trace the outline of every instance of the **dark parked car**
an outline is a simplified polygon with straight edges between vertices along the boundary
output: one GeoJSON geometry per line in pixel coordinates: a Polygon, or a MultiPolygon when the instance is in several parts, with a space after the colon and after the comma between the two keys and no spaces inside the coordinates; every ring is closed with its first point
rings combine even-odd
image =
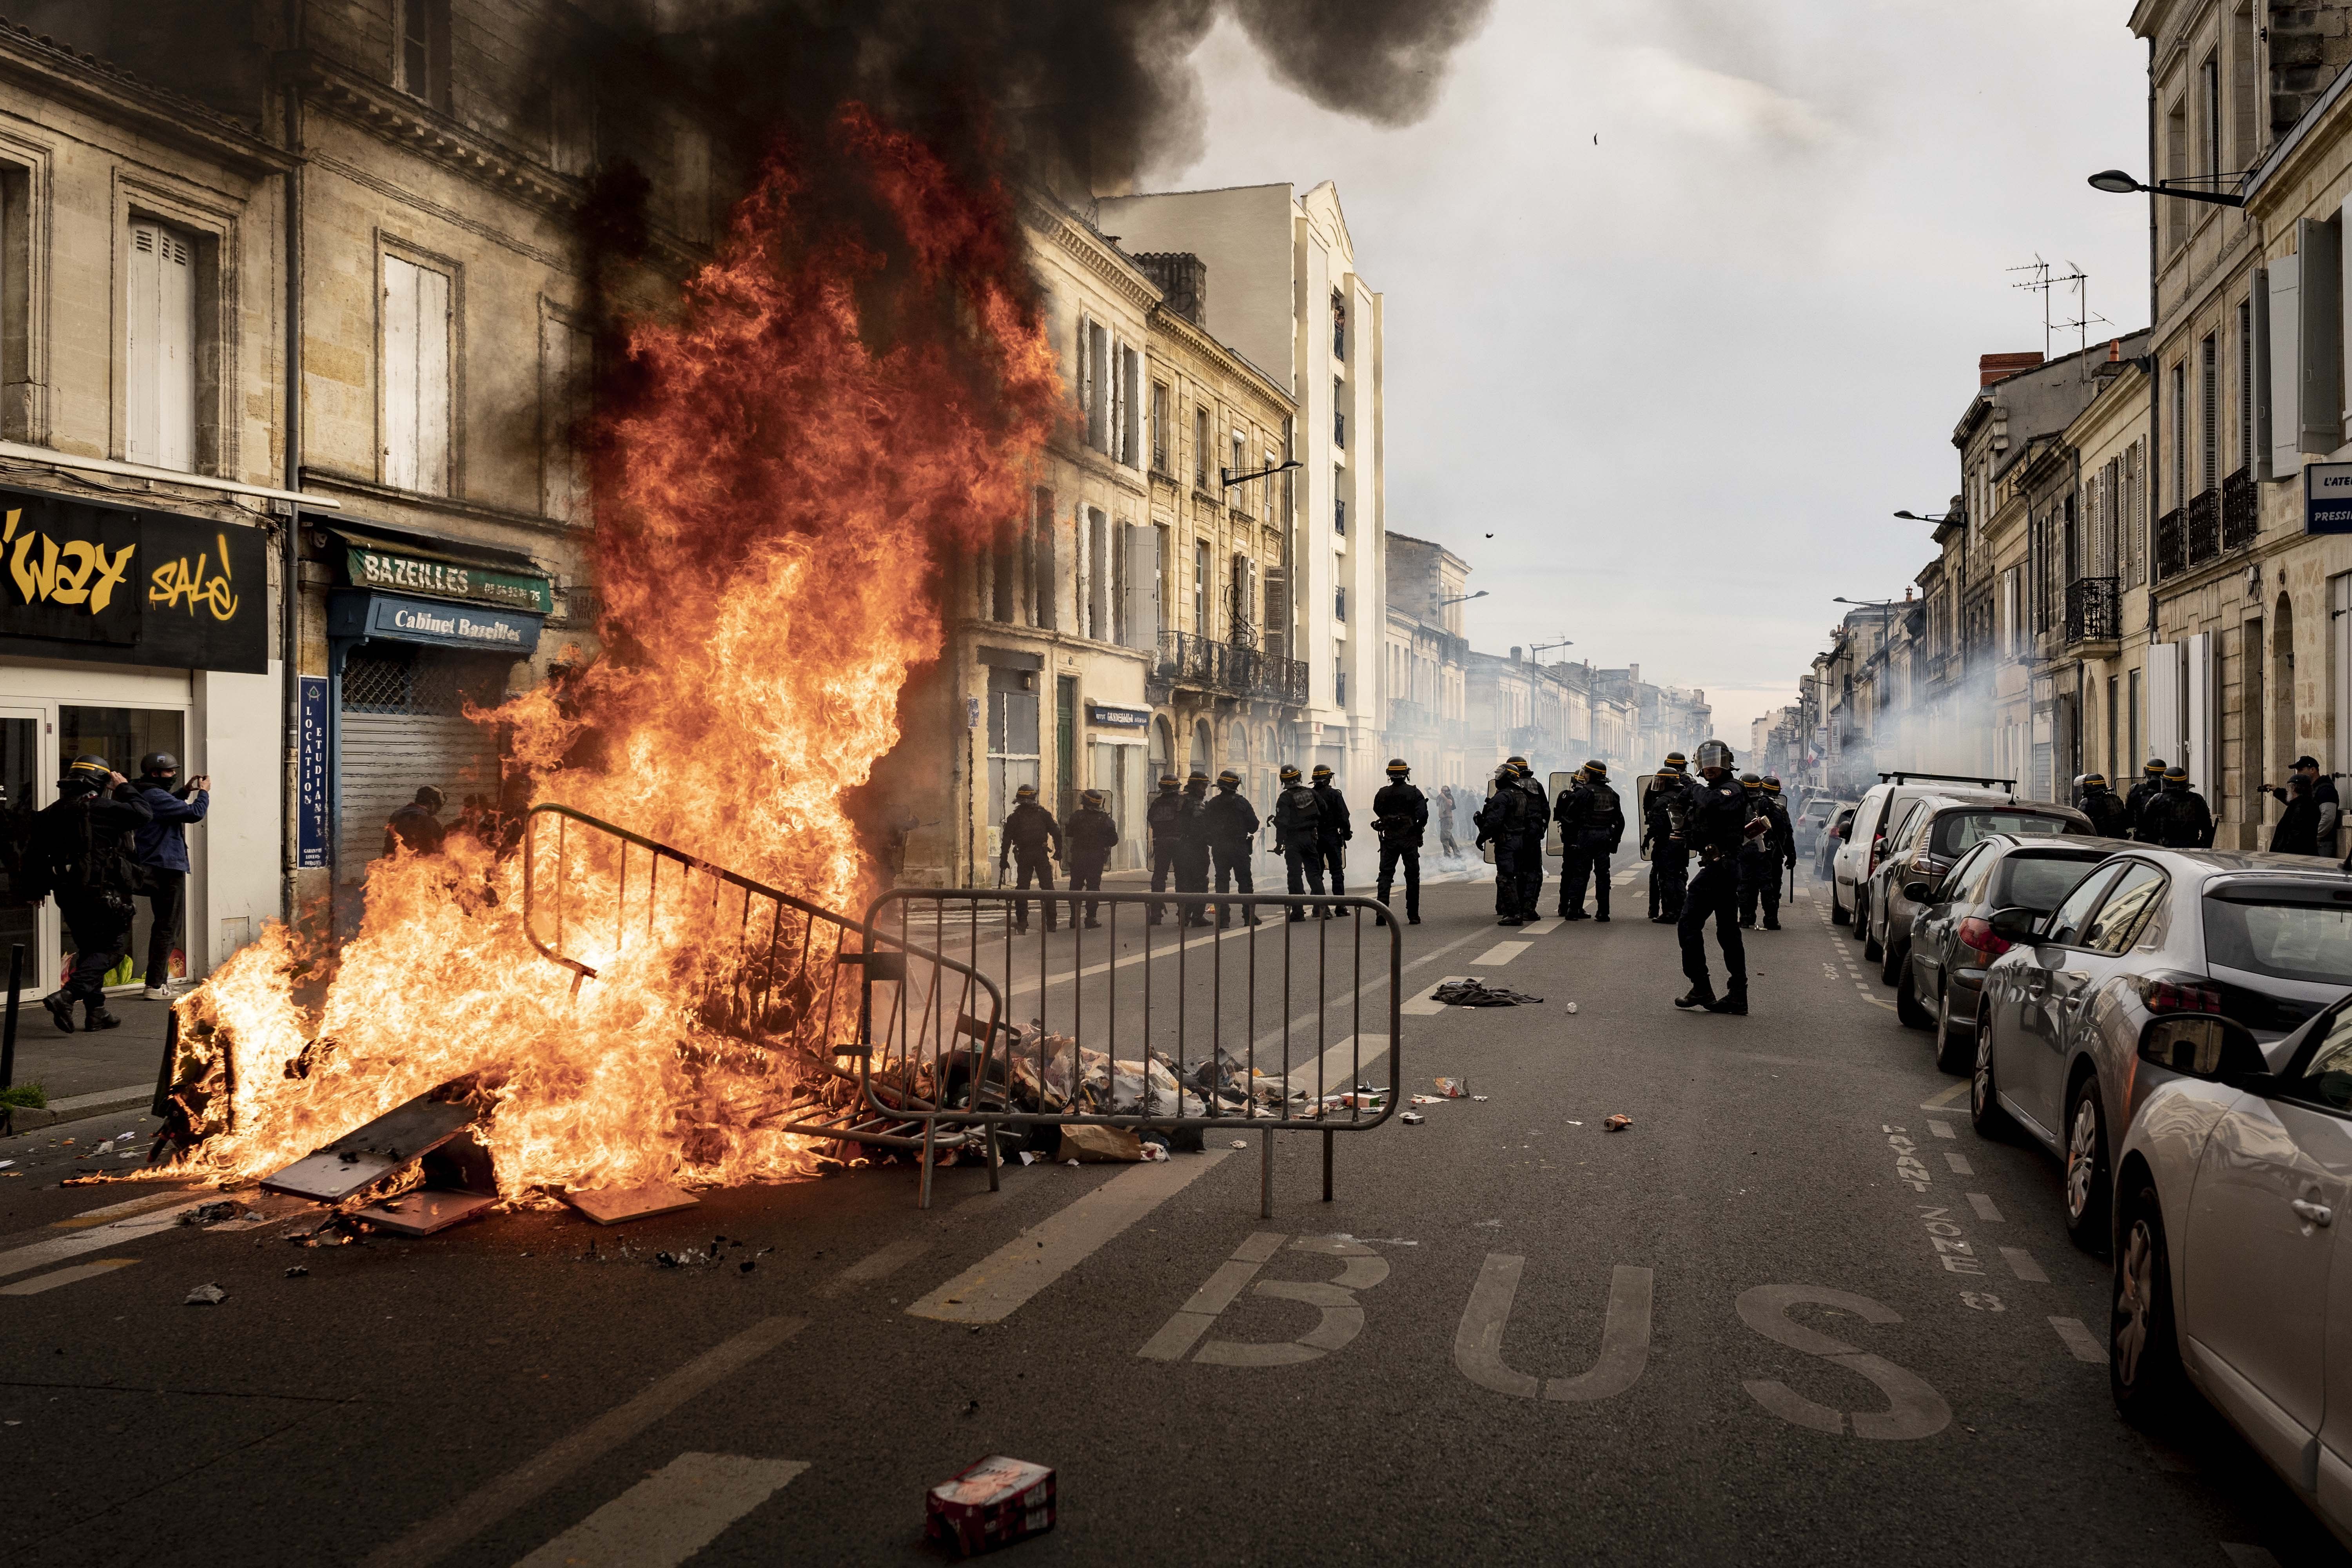
{"type": "Polygon", "coordinates": [[[2352,988],[2352,877],[2306,857],[2134,846],[2095,869],[2045,918],[2003,908],[1990,920],[1992,932],[2015,943],[1985,975],[1970,1103],[1978,1131],[1990,1136],[2014,1122],[2063,1160],[2063,1215],[2074,1238],[2088,1248],[2105,1246],[2110,1223],[2111,1155],[2151,1085],[2137,1072],[2140,1042],[2151,1022],[2190,1015],[2215,1016],[2244,1027],[2263,1047],[2277,1042],[2352,988]]]}
{"type": "Polygon", "coordinates": [[[1994,832],[1976,843],[1929,889],[1916,878],[1905,897],[1917,907],[1897,988],[1897,1016],[1912,1026],[1935,1029],[1937,1063],[1946,1072],[1965,1073],[1971,1065],[1980,992],[1986,971],[2012,944],[1990,932],[1990,917],[2000,909],[2020,907],[2046,915],[2105,857],[2129,847],[2121,840],[1994,832]]]}
{"type": "Polygon", "coordinates": [[[2085,814],[2057,803],[1991,799],[1974,792],[1960,795],[1925,795],[1912,803],[1888,840],[1888,851],[1871,877],[1871,891],[1864,908],[1869,924],[1864,955],[1880,959],[1882,981],[1899,985],[1911,940],[1917,902],[1907,896],[1909,888],[1923,879],[1932,887],[1972,846],[1996,833],[2020,837],[2094,836],[2094,826],[2085,814]]]}

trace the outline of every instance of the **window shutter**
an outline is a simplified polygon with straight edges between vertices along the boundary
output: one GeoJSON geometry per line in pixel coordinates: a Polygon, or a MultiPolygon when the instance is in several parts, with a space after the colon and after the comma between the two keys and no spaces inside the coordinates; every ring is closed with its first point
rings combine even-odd
{"type": "Polygon", "coordinates": [[[2340,322],[2341,229],[2334,224],[2302,219],[2297,222],[2301,283],[2298,451],[2325,454],[2341,444],[2340,322]]]}
{"type": "Polygon", "coordinates": [[[2213,635],[2198,633],[2188,637],[2183,645],[2186,668],[2183,682],[2184,747],[2190,784],[2220,815],[2214,791],[2219,780],[2214,736],[2214,700],[2217,684],[2212,678],[2213,635]]]}
{"type": "Polygon", "coordinates": [[[132,226],[126,320],[127,396],[125,452],[130,461],[183,471],[194,467],[194,252],[188,238],[163,226],[141,222],[132,226]]]}
{"type": "Polygon", "coordinates": [[[590,334],[552,316],[541,317],[541,414],[542,515],[561,521],[583,523],[589,521],[590,490],[584,459],[584,446],[588,433],[592,352],[590,334]]]}
{"type": "Polygon", "coordinates": [[[2267,270],[2267,321],[2263,342],[2269,373],[2263,383],[2269,395],[2261,413],[2268,435],[2269,478],[2284,478],[2298,473],[2301,466],[2299,437],[2301,426],[2301,345],[2302,340],[2300,283],[2303,258],[2299,255],[2273,259],[2267,270]]]}
{"type": "Polygon", "coordinates": [[[2147,708],[2146,728],[2148,755],[2165,758],[2168,763],[2181,763],[2180,703],[2181,644],[2149,644],[2146,652],[2147,708]]]}

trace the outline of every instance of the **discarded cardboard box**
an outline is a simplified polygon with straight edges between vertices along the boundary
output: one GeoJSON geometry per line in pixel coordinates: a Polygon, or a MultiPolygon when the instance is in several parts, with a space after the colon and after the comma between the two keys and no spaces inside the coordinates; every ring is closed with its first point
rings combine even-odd
{"type": "Polygon", "coordinates": [[[927,1493],[926,1534],[929,1539],[948,1542],[968,1556],[1052,1530],[1055,1521],[1056,1475],[1053,1468],[1001,1455],[983,1458],[927,1493]]]}
{"type": "Polygon", "coordinates": [[[1089,1124],[1071,1124],[1063,1126],[1057,1159],[1085,1163],[1135,1163],[1143,1159],[1139,1134],[1131,1129],[1089,1124]]]}

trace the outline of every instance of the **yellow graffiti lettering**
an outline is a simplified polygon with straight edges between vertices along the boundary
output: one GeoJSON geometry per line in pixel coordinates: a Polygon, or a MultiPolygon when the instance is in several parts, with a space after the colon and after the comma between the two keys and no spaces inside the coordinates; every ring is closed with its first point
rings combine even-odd
{"type": "Polygon", "coordinates": [[[60,568],[53,580],[50,596],[59,603],[78,605],[86,603],[88,596],[87,582],[95,569],[95,546],[86,541],[75,540],[67,542],[59,551],[60,568]],[[78,562],[78,566],[64,564],[78,562]]]}
{"type": "Polygon", "coordinates": [[[99,581],[89,589],[89,607],[94,616],[103,612],[110,602],[113,590],[124,578],[135,545],[125,545],[109,561],[103,545],[92,545],[98,564],[99,581]]]}
{"type": "Polygon", "coordinates": [[[224,563],[218,575],[207,575],[210,553],[200,553],[192,571],[185,557],[159,565],[152,574],[147,603],[173,608],[184,605],[193,616],[200,605],[209,610],[215,620],[226,622],[235,617],[238,605],[226,563],[226,551],[225,536],[220,539],[224,563]]]}
{"type": "Polygon", "coordinates": [[[48,601],[88,608],[94,616],[110,605],[113,589],[123,581],[136,546],[127,544],[110,554],[101,542],[71,539],[62,546],[44,533],[18,531],[22,510],[10,510],[0,522],[0,544],[14,544],[8,554],[8,571],[23,601],[28,604],[48,601]],[[36,542],[40,547],[37,565],[32,561],[36,542]]]}

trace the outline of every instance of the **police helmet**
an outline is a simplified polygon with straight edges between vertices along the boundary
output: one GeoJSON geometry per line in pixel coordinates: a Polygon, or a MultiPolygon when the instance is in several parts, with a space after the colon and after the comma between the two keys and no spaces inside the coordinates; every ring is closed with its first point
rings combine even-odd
{"type": "Polygon", "coordinates": [[[1036,799],[1037,790],[1034,784],[1023,784],[1017,787],[1015,792],[1016,801],[1031,801],[1036,799]]]}
{"type": "Polygon", "coordinates": [[[1401,779],[1410,774],[1410,765],[1403,758],[1392,758],[1387,765],[1386,771],[1389,776],[1401,779]]]}
{"type": "Polygon", "coordinates": [[[164,752],[155,752],[142,757],[140,766],[142,776],[174,776],[179,771],[180,765],[178,760],[171,753],[164,752]]]}
{"type": "Polygon", "coordinates": [[[1668,752],[1660,771],[1682,771],[1687,764],[1688,759],[1685,753],[1677,751],[1668,752]]]}
{"type": "Polygon", "coordinates": [[[85,753],[75,757],[58,784],[60,788],[81,792],[103,788],[112,769],[105,756],[94,753],[85,753]]]}
{"type": "Polygon", "coordinates": [[[1205,770],[1197,766],[1191,769],[1187,777],[1187,783],[1208,783],[1209,776],[1205,770]]]}
{"type": "Polygon", "coordinates": [[[1162,774],[1159,782],[1160,789],[1164,792],[1177,790],[1181,783],[1172,772],[1162,774]]]}
{"type": "Polygon", "coordinates": [[[1526,757],[1519,755],[1514,755],[1507,758],[1505,765],[1524,773],[1532,772],[1526,757]]]}
{"type": "Polygon", "coordinates": [[[1238,787],[1242,781],[1241,774],[1231,767],[1220,771],[1215,781],[1220,787],[1229,789],[1238,787]]]}
{"type": "Polygon", "coordinates": [[[1104,792],[1098,789],[1087,789],[1080,792],[1081,802],[1087,805],[1099,807],[1106,798],[1104,792]]]}
{"type": "Polygon", "coordinates": [[[1311,776],[1318,781],[1329,780],[1333,775],[1333,770],[1327,764],[1315,764],[1311,772],[1311,776]]]}
{"type": "Polygon", "coordinates": [[[2176,764],[2166,769],[2164,774],[2165,783],[2168,785],[2175,784],[2186,784],[2189,775],[2184,766],[2176,764]]]}
{"type": "Polygon", "coordinates": [[[1685,776],[1685,763],[1670,760],[1660,766],[1656,776],[1664,778],[1681,778],[1685,776]]]}
{"type": "Polygon", "coordinates": [[[1734,763],[1733,753],[1727,744],[1717,739],[1710,739],[1697,747],[1696,764],[1702,770],[1711,767],[1718,767],[1728,771],[1734,763]]]}
{"type": "Polygon", "coordinates": [[[2103,773],[2092,773],[2083,776],[2082,784],[2087,790],[2104,790],[2107,788],[2107,781],[2103,773]]]}
{"type": "Polygon", "coordinates": [[[1297,783],[1300,778],[1299,770],[1293,764],[1283,764],[1278,771],[1278,776],[1281,781],[1286,783],[1297,783]]]}
{"type": "Polygon", "coordinates": [[[1740,782],[1744,789],[1750,791],[1760,791],[1762,784],[1761,776],[1752,772],[1740,774],[1740,782]]]}
{"type": "Polygon", "coordinates": [[[2167,762],[2160,757],[2151,756],[2145,764],[2144,772],[2148,774],[2161,776],[2167,773],[2167,762]]]}
{"type": "Polygon", "coordinates": [[[1781,781],[1775,775],[1766,775],[1762,782],[1762,787],[1767,794],[1779,795],[1782,788],[1781,781]]]}
{"type": "Polygon", "coordinates": [[[1604,761],[1597,759],[1591,759],[1584,763],[1582,771],[1591,779],[1598,780],[1606,779],[1607,770],[1604,761]]]}

